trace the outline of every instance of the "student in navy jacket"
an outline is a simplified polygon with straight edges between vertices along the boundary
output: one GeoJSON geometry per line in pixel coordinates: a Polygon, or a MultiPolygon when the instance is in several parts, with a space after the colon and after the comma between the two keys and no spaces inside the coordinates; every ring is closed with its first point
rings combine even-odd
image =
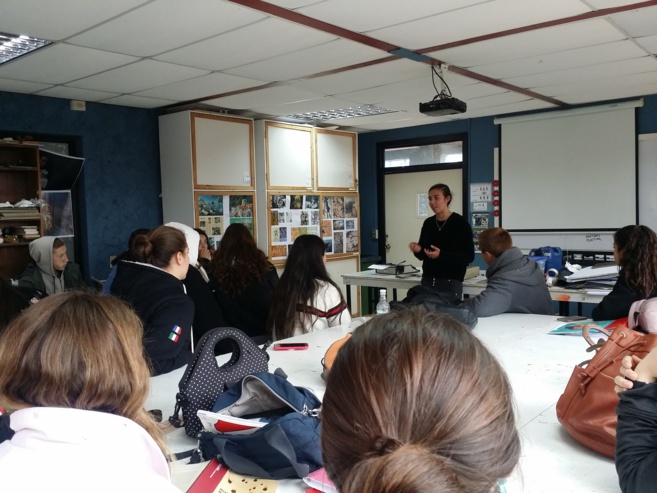
{"type": "Polygon", "coordinates": [[[141,319],[144,326],[144,345],[155,375],[166,373],[186,365],[191,357],[191,328],[194,316],[194,302],[186,293],[182,280],[186,277],[189,266],[189,250],[185,236],[180,230],[167,226],[159,226],[145,235],[138,235],[133,242],[130,254],[135,261],[120,261],[111,289],[111,294],[122,298],[132,306],[141,319]]]}

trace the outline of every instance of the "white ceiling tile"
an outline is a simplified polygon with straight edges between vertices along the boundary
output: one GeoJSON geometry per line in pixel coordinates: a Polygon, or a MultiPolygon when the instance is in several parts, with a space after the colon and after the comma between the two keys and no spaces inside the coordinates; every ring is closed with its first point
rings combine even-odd
{"type": "MultiPolygon", "coordinates": [[[[392,27],[373,31],[368,34],[378,39],[410,49],[420,49],[505,30],[584,13],[590,10],[581,3],[570,0],[496,0],[442,14],[396,25],[392,27]]],[[[408,5],[400,1],[400,5],[408,5]]]]}
{"type": "Polygon", "coordinates": [[[0,77],[10,78],[55,84],[65,83],[136,61],[135,57],[63,44],[57,44],[42,49],[8,63],[0,66],[0,77]]]}
{"type": "MultiPolygon", "coordinates": [[[[618,99],[616,89],[611,86],[606,88],[593,88],[587,92],[575,94],[567,96],[563,96],[564,101],[570,104],[575,104],[592,103],[611,100],[618,99]]],[[[651,94],[657,94],[657,84],[652,83],[627,86],[624,90],[624,98],[639,97],[651,94]]]]}
{"type": "Polygon", "coordinates": [[[221,73],[212,73],[207,75],[141,91],[134,93],[135,95],[181,101],[190,100],[225,93],[235,90],[253,87],[264,84],[264,82],[230,75],[221,73]]]}
{"type": "Polygon", "coordinates": [[[47,1],[41,0],[3,0],[0,9],[0,31],[39,37],[55,41],[61,40],[80,32],[149,1],[145,0],[115,0],[102,2],[90,0],[67,0],[47,1]]]}
{"type": "Polygon", "coordinates": [[[235,4],[213,0],[156,0],[69,40],[73,44],[138,56],[153,56],[226,31],[233,30],[265,18],[265,14],[235,4]],[[144,26],[157,26],[157,28],[145,29],[144,26]]]}
{"type": "Polygon", "coordinates": [[[155,108],[174,103],[176,101],[171,101],[159,99],[148,98],[130,95],[123,95],[114,98],[110,98],[102,101],[103,104],[107,104],[145,108],[155,108]]]}
{"type": "Polygon", "coordinates": [[[292,84],[295,86],[327,95],[332,95],[350,92],[396,82],[418,78],[424,76],[429,76],[429,66],[408,60],[402,59],[361,68],[311,79],[301,80],[292,84]]]}
{"type": "Polygon", "coordinates": [[[253,63],[224,71],[235,75],[257,79],[265,79],[277,81],[289,81],[306,76],[380,58],[384,53],[379,50],[362,45],[348,40],[341,39],[331,42],[253,63]]]}
{"type": "Polygon", "coordinates": [[[508,78],[523,75],[540,74],[558,70],[580,67],[602,63],[612,63],[626,59],[637,58],[645,55],[644,51],[630,40],[623,40],[614,42],[580,48],[505,61],[471,67],[469,69],[480,74],[495,78],[508,78]]]}
{"type": "Polygon", "coordinates": [[[470,67],[499,61],[503,61],[529,57],[622,40],[625,36],[603,19],[595,19],[576,23],[556,26],[471,44],[431,53],[429,55],[453,65],[464,67],[470,67]]]}
{"type": "Polygon", "coordinates": [[[491,0],[442,0],[438,2],[434,0],[413,0],[411,9],[408,2],[386,2],[384,9],[380,0],[333,0],[328,2],[323,2],[298,9],[299,13],[357,32],[365,32],[374,30],[436,15],[442,13],[462,9],[470,5],[487,3],[491,0]]]}
{"type": "MultiPolygon", "coordinates": [[[[444,122],[449,120],[442,118],[430,121],[428,121],[426,115],[421,115],[422,118],[406,115],[406,117],[398,120],[393,120],[368,124],[362,124],[358,126],[357,130],[361,132],[364,130],[367,131],[372,131],[391,130],[400,128],[404,128],[444,122]]],[[[345,128],[344,126],[340,128],[345,128]]]]}
{"type": "Polygon", "coordinates": [[[635,39],[638,44],[649,52],[653,54],[657,54],[657,35],[653,36],[643,37],[635,39]]]}
{"type": "Polygon", "coordinates": [[[300,101],[317,99],[318,95],[314,93],[289,86],[288,84],[281,86],[258,90],[252,92],[205,101],[206,104],[212,104],[221,107],[235,109],[251,109],[257,107],[271,106],[292,103],[300,101]]]}
{"type": "Polygon", "coordinates": [[[499,106],[494,106],[482,108],[470,111],[464,114],[471,118],[476,118],[488,116],[499,116],[507,114],[531,111],[535,111],[541,109],[557,109],[554,105],[540,100],[531,99],[499,106]]]}
{"type": "Polygon", "coordinates": [[[538,87],[534,88],[534,90],[543,94],[560,99],[564,98],[567,103],[569,97],[574,95],[591,93],[597,90],[602,90],[615,89],[618,95],[617,87],[623,87],[624,98],[627,93],[630,86],[637,86],[654,85],[657,92],[657,70],[655,71],[628,75],[620,74],[590,81],[585,84],[574,82],[538,87]]]}
{"type": "Polygon", "coordinates": [[[118,94],[109,92],[95,91],[84,89],[74,88],[63,86],[56,86],[51,88],[43,90],[38,93],[39,96],[44,96],[75,100],[88,101],[98,101],[118,96],[118,94]]]}
{"type": "Polygon", "coordinates": [[[596,10],[618,7],[620,7],[637,3],[637,0],[586,0],[586,3],[591,5],[596,10]]]}
{"type": "Polygon", "coordinates": [[[328,2],[333,0],[268,0],[267,4],[268,3],[290,10],[295,10],[301,7],[317,3],[328,2]]]}
{"type": "Polygon", "coordinates": [[[260,113],[271,115],[277,115],[282,116],[312,112],[334,110],[348,108],[355,105],[351,102],[332,97],[325,97],[323,98],[315,99],[280,105],[275,105],[256,107],[251,108],[251,110],[260,113]]]}
{"type": "Polygon", "coordinates": [[[359,117],[343,118],[337,119],[325,120],[324,123],[329,124],[342,126],[344,125],[355,126],[363,124],[370,124],[378,122],[384,122],[388,121],[392,119],[402,119],[403,113],[390,113],[388,114],[383,114],[359,117]],[[394,117],[391,115],[395,115],[394,117]]]}
{"type": "MultiPolygon", "coordinates": [[[[260,22],[157,56],[156,59],[184,65],[213,70],[222,70],[262,60],[266,60],[276,56],[329,42],[337,37],[322,32],[275,18],[270,18],[260,22]]],[[[269,78],[266,80],[277,80],[269,78]]]]}
{"type": "Polygon", "coordinates": [[[76,81],[69,86],[95,90],[125,93],[131,93],[203,75],[208,72],[202,70],[146,59],[141,61],[76,81]]]}
{"type": "Polygon", "coordinates": [[[587,82],[601,78],[613,77],[619,74],[633,74],[653,71],[657,71],[657,59],[647,56],[643,56],[645,57],[618,61],[611,63],[600,64],[562,70],[557,70],[546,73],[503,79],[507,82],[516,86],[527,88],[549,85],[554,85],[572,82],[577,83],[587,82]]]}
{"type": "Polygon", "coordinates": [[[610,16],[610,20],[622,29],[628,34],[633,37],[637,37],[657,35],[657,6],[652,7],[639,10],[635,10],[617,14],[610,16]]]}
{"type": "Polygon", "coordinates": [[[0,79],[0,91],[23,93],[27,94],[36,92],[47,88],[52,86],[46,84],[8,79],[0,79]]]}

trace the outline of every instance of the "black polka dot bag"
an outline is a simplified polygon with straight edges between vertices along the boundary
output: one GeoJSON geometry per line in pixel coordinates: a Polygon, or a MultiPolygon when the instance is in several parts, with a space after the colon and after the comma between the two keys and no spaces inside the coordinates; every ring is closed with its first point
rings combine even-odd
{"type": "Polygon", "coordinates": [[[228,384],[239,381],[247,375],[268,370],[268,353],[259,347],[241,330],[234,328],[216,328],[206,333],[198,343],[192,359],[179,383],[179,390],[176,396],[176,402],[174,412],[169,421],[173,426],[178,427],[184,426],[186,434],[192,437],[197,438],[203,427],[197,415],[197,410],[211,410],[217,399],[226,388],[228,384]],[[221,341],[228,341],[233,347],[233,351],[228,362],[219,367],[215,354],[215,346],[221,341]],[[182,410],[182,420],[179,418],[182,410]]]}

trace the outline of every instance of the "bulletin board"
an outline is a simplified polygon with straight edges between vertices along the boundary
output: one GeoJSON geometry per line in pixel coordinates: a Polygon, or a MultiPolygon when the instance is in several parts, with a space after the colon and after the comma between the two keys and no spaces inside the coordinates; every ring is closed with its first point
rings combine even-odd
{"type": "Polygon", "coordinates": [[[312,192],[307,194],[268,193],[269,236],[268,241],[269,260],[276,264],[284,263],[290,248],[298,236],[304,234],[312,234],[322,237],[326,246],[327,258],[336,258],[352,256],[358,256],[360,252],[360,240],[359,198],[357,193],[334,192],[323,193],[312,192]]]}
{"type": "Polygon", "coordinates": [[[210,247],[216,248],[221,240],[226,228],[232,223],[244,223],[256,240],[256,227],[254,214],[255,206],[255,192],[228,192],[194,191],[196,226],[205,231],[208,236],[210,247]]]}

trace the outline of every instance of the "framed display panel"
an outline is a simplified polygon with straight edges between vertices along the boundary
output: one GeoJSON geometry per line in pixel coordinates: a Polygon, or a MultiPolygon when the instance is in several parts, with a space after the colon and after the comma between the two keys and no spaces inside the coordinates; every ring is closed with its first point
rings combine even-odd
{"type": "Polygon", "coordinates": [[[314,174],[313,169],[314,157],[313,128],[297,126],[267,121],[265,125],[265,140],[267,188],[272,189],[292,190],[301,189],[305,190],[313,189],[314,174]]]}
{"type": "Polygon", "coordinates": [[[196,226],[205,231],[208,236],[210,246],[216,249],[226,229],[230,224],[243,223],[249,230],[256,239],[256,228],[254,212],[255,208],[255,192],[238,192],[223,193],[203,191],[194,191],[195,204],[196,226]]]}
{"type": "Polygon", "coordinates": [[[267,205],[269,230],[268,235],[268,249],[270,261],[277,265],[284,262],[287,257],[289,249],[299,235],[306,234],[313,234],[321,237],[325,241],[327,258],[359,256],[360,250],[360,227],[358,194],[345,192],[313,192],[302,194],[269,192],[267,205]]]}
{"type": "Polygon", "coordinates": [[[192,158],[195,189],[220,190],[253,190],[255,186],[254,171],[253,120],[200,113],[191,113],[192,158]]]}
{"type": "Polygon", "coordinates": [[[356,134],[322,129],[316,129],[317,183],[317,190],[356,190],[357,186],[357,157],[356,134]]]}

